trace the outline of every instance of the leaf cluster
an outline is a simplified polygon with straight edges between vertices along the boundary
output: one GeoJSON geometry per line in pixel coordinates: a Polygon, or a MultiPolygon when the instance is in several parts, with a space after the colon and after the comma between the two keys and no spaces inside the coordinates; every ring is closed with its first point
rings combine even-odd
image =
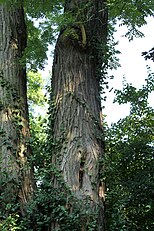
{"type": "Polygon", "coordinates": [[[27,80],[28,94],[27,92],[28,101],[30,109],[31,110],[36,106],[43,106],[45,103],[45,82],[42,77],[38,72],[34,73],[36,72],[29,71],[27,74],[27,80]]]}
{"type": "Polygon", "coordinates": [[[115,0],[107,0],[107,4],[109,13],[109,20],[114,23],[118,21],[120,26],[124,25],[127,26],[128,30],[126,34],[125,35],[130,41],[135,37],[142,37],[144,36],[142,32],[139,31],[139,28],[144,25],[146,24],[146,17],[154,15],[154,5],[152,0],[129,0],[125,1],[115,0]]]}
{"type": "Polygon", "coordinates": [[[154,62],[154,46],[153,48],[148,51],[149,52],[145,51],[147,52],[142,52],[142,56],[144,56],[145,60],[150,59],[154,62]]]}

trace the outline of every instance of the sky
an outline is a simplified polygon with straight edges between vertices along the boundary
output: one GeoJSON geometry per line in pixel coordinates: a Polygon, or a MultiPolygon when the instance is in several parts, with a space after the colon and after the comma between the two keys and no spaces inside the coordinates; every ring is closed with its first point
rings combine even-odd
{"type": "MultiPolygon", "coordinates": [[[[145,37],[141,38],[134,38],[134,40],[130,42],[123,36],[127,30],[127,28],[123,26],[121,27],[117,27],[117,32],[114,33],[115,41],[120,41],[116,48],[122,52],[119,56],[121,67],[109,74],[114,74],[114,79],[110,80],[109,84],[110,88],[117,89],[122,89],[123,76],[125,76],[128,83],[132,83],[136,88],[141,88],[145,81],[144,81],[147,76],[147,72],[146,65],[149,65],[154,72],[154,63],[151,61],[145,61],[143,56],[140,54],[145,51],[149,51],[154,45],[154,35],[153,31],[154,23],[154,18],[150,17],[147,20],[147,25],[144,25],[140,30],[144,33],[145,37]]],[[[107,92],[107,101],[102,105],[105,105],[105,110],[104,108],[102,113],[106,115],[106,120],[109,125],[112,123],[117,122],[119,119],[124,117],[129,114],[129,105],[119,105],[116,103],[113,104],[114,94],[114,90],[111,92],[107,92]]],[[[51,55],[51,48],[48,52],[48,62],[45,67],[45,71],[41,73],[45,76],[49,75],[49,70],[51,72],[53,59],[51,55]]],[[[154,91],[150,96],[149,101],[150,101],[150,105],[154,107],[154,91]]]]}
{"type": "MultiPolygon", "coordinates": [[[[141,38],[135,38],[133,41],[129,42],[128,39],[123,36],[127,30],[126,27],[121,27],[117,28],[117,31],[114,36],[116,41],[120,41],[116,48],[122,52],[119,56],[121,67],[113,71],[114,79],[110,81],[110,88],[118,89],[122,89],[123,76],[125,76],[128,83],[132,83],[134,87],[141,88],[144,83],[145,85],[145,79],[147,76],[147,72],[146,65],[149,65],[154,72],[154,63],[151,61],[145,61],[143,56],[141,56],[141,52],[148,51],[154,47],[154,35],[153,31],[154,23],[154,18],[147,18],[147,25],[143,26],[140,30],[144,33],[145,37],[141,38]]],[[[119,105],[116,103],[113,104],[114,94],[114,90],[107,94],[107,100],[105,104],[105,109],[103,109],[103,112],[106,116],[106,120],[109,125],[114,122],[117,122],[119,119],[124,117],[129,114],[129,105],[119,105]]],[[[154,107],[154,92],[149,96],[149,101],[150,105],[154,107]]]]}

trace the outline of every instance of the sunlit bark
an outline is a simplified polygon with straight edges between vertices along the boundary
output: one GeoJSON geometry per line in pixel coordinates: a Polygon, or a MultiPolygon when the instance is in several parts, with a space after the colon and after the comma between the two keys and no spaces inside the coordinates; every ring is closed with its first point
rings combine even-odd
{"type": "MultiPolygon", "coordinates": [[[[101,137],[102,135],[101,116],[100,83],[98,73],[102,63],[102,57],[101,57],[97,46],[101,44],[105,45],[107,33],[107,14],[103,0],[77,1],[71,1],[66,1],[65,12],[71,12],[74,16],[78,15],[76,19],[77,23],[63,29],[60,34],[56,45],[53,68],[52,86],[53,92],[53,101],[55,105],[54,118],[54,124],[53,128],[54,136],[56,142],[60,139],[61,150],[53,156],[53,160],[59,167],[62,172],[66,182],[79,199],[84,201],[85,198],[89,198],[92,210],[98,211],[98,230],[104,231],[104,209],[103,205],[104,195],[104,191],[102,183],[99,178],[99,173],[100,169],[99,164],[99,160],[102,158],[103,152],[101,137]]],[[[83,224],[83,230],[87,230],[87,224],[83,224]]]]}
{"type": "Polygon", "coordinates": [[[22,214],[25,214],[24,208],[27,201],[31,199],[33,190],[33,177],[32,171],[28,163],[27,159],[30,153],[29,142],[28,112],[26,92],[26,69],[19,63],[25,48],[27,39],[23,8],[18,6],[17,9],[0,3],[0,189],[2,209],[1,213],[8,214],[9,212],[8,205],[20,203],[20,209],[22,214]]]}

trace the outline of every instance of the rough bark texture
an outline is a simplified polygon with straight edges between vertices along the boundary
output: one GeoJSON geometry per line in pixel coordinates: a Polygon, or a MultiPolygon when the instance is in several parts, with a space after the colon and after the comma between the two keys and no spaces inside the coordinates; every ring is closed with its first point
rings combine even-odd
{"type": "Polygon", "coordinates": [[[26,71],[20,63],[20,59],[26,46],[26,41],[27,37],[26,32],[26,27],[24,21],[24,13],[22,7],[17,9],[0,4],[0,176],[0,192],[2,200],[1,213],[9,213],[7,205],[20,202],[21,208],[21,213],[24,214],[24,207],[28,200],[32,197],[33,187],[33,182],[32,171],[28,165],[27,158],[30,153],[29,145],[28,111],[26,93],[26,71]]]}
{"type": "MultiPolygon", "coordinates": [[[[65,12],[69,12],[76,16],[77,23],[63,29],[60,34],[56,45],[53,68],[52,86],[53,92],[53,98],[55,106],[54,117],[54,124],[53,128],[55,141],[60,140],[60,151],[53,156],[53,160],[59,167],[63,174],[65,180],[79,199],[84,201],[87,196],[91,202],[91,209],[99,210],[98,219],[98,230],[103,231],[104,229],[104,220],[103,207],[104,193],[103,186],[99,178],[99,161],[103,154],[102,142],[101,139],[102,133],[100,113],[101,115],[101,108],[99,77],[97,74],[102,64],[102,60],[97,46],[102,43],[106,44],[107,27],[107,15],[103,0],[77,1],[70,0],[66,1],[65,12]]],[[[85,224],[83,224],[83,230],[87,230],[85,224]]]]}

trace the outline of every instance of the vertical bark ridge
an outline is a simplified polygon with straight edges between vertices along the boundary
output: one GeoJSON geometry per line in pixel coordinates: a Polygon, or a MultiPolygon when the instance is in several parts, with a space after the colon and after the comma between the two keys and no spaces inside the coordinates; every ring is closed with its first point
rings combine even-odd
{"type": "Polygon", "coordinates": [[[26,28],[24,20],[24,13],[22,7],[17,8],[9,7],[4,4],[0,4],[0,31],[2,32],[0,36],[0,106],[1,104],[0,113],[0,130],[1,134],[0,141],[0,164],[1,180],[0,191],[3,195],[6,190],[6,198],[3,198],[4,204],[11,203],[12,199],[16,202],[20,202],[21,208],[21,213],[24,214],[24,207],[28,200],[32,199],[33,186],[34,186],[33,182],[32,171],[28,163],[27,159],[30,153],[29,142],[28,112],[26,89],[26,70],[20,63],[20,59],[26,46],[27,37],[26,32],[26,28]]]}
{"type": "MultiPolygon", "coordinates": [[[[84,203],[84,199],[88,198],[91,205],[91,210],[99,209],[98,222],[98,230],[103,231],[104,229],[103,193],[101,191],[101,184],[99,178],[99,161],[102,157],[103,153],[102,143],[100,139],[102,133],[100,113],[101,115],[100,86],[99,77],[97,74],[98,69],[102,67],[102,57],[99,57],[104,54],[98,51],[97,46],[103,43],[105,47],[107,33],[106,35],[107,14],[103,0],[78,1],[66,0],[65,12],[69,12],[74,15],[78,15],[76,19],[77,22],[83,22],[82,27],[85,30],[86,38],[82,39],[81,26],[77,24],[72,25],[72,29],[78,36],[69,35],[67,28],[63,29],[60,34],[55,48],[52,83],[53,95],[53,101],[55,102],[54,119],[54,125],[53,129],[55,142],[57,142],[59,137],[63,137],[59,151],[53,156],[53,160],[62,172],[65,181],[75,193],[77,197],[84,203]],[[86,40],[86,45],[81,42],[86,40]],[[87,8],[83,5],[89,4],[87,8]]],[[[83,224],[83,230],[87,230],[87,226],[83,224]]]]}
{"type": "MultiPolygon", "coordinates": [[[[55,127],[54,129],[55,133],[55,137],[61,136],[61,128],[64,127],[67,139],[70,143],[66,146],[69,147],[71,153],[71,146],[78,142],[82,150],[82,146],[87,146],[85,152],[93,152],[94,154],[93,159],[97,160],[97,156],[94,152],[95,148],[96,149],[100,149],[96,138],[94,139],[94,132],[98,130],[95,127],[95,123],[100,121],[99,115],[101,110],[100,105],[97,101],[99,94],[98,90],[94,71],[93,62],[89,61],[89,58],[87,54],[81,54],[79,53],[75,56],[80,56],[78,57],[73,56],[78,52],[74,51],[74,47],[70,48],[64,47],[65,50],[68,54],[65,53],[65,56],[59,54],[59,57],[61,57],[60,63],[65,63],[62,70],[58,74],[61,79],[61,83],[56,84],[57,89],[53,89],[56,93],[56,98],[55,100],[57,105],[57,113],[55,121],[55,127]],[[75,61],[71,66],[69,72],[67,69],[71,62],[72,56],[75,61]],[[96,140],[92,146],[91,143],[93,139],[96,140]],[[65,57],[70,57],[71,58],[66,60],[65,57]],[[85,70],[86,65],[89,71],[85,70]],[[63,89],[60,87],[64,85],[63,89]],[[64,73],[66,69],[67,73],[64,73]],[[91,148],[87,147],[91,145],[91,148]],[[91,77],[93,78],[91,81],[91,77]]],[[[65,160],[62,165],[64,169],[65,160]]],[[[92,159],[90,157],[87,162],[90,160],[92,159]]],[[[66,160],[69,162],[67,157],[66,160]]],[[[71,154],[70,158],[72,158],[71,154]]]]}
{"type": "Polygon", "coordinates": [[[54,74],[56,77],[55,82],[59,77],[62,81],[54,84],[55,88],[54,90],[55,96],[56,111],[54,127],[54,137],[56,138],[64,135],[65,142],[62,145],[60,152],[57,157],[56,161],[63,173],[64,179],[76,194],[79,199],[86,198],[88,195],[91,199],[92,203],[98,203],[99,199],[98,190],[98,161],[102,154],[102,147],[97,138],[97,134],[100,135],[100,133],[97,122],[101,127],[99,115],[101,109],[97,99],[99,93],[97,89],[96,77],[94,71],[94,65],[86,53],[78,53],[74,51],[74,47],[62,47],[65,51],[65,56],[61,56],[61,51],[58,55],[61,59],[58,64],[63,63],[63,69],[59,70],[57,65],[57,72],[55,65],[54,74]],[[72,63],[69,71],[68,69],[72,59],[76,61],[72,63]],[[70,59],[65,59],[65,57],[70,57],[70,59]],[[88,69],[84,69],[86,65],[88,69]]]}

